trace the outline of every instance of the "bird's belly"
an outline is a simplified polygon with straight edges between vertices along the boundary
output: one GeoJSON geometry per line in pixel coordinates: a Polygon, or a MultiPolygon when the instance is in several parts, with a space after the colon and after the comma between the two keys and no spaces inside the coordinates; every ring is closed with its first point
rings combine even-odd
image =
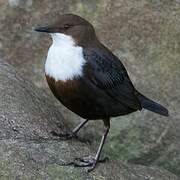
{"type": "Polygon", "coordinates": [[[86,83],[81,80],[77,79],[65,81],[56,81],[52,78],[46,75],[46,78],[49,86],[55,97],[65,106],[69,109],[83,118],[88,119],[101,119],[109,117],[114,116],[122,115],[130,113],[131,109],[128,109],[112,99],[103,92],[98,90],[99,89],[95,89],[91,86],[86,85],[86,83]]]}

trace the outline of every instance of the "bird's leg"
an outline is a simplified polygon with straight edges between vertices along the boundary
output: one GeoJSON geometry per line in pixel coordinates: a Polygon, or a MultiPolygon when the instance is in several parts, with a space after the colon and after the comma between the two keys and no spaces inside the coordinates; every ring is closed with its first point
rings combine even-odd
{"type": "Polygon", "coordinates": [[[82,127],[90,120],[87,119],[85,120],[75,127],[72,131],[73,132],[62,134],[61,133],[59,134],[55,132],[53,132],[51,133],[55,136],[59,136],[58,137],[66,139],[77,138],[77,134],[82,127]]]}
{"type": "Polygon", "coordinates": [[[103,162],[108,159],[106,158],[102,160],[100,160],[100,155],[104,144],[110,128],[110,122],[109,117],[108,119],[104,119],[105,130],[102,137],[98,150],[95,157],[93,158],[86,158],[88,157],[80,158],[76,158],[74,162],[68,163],[71,164],[72,164],[77,167],[85,167],[90,166],[90,169],[89,167],[88,172],[92,171],[95,167],[98,162],[103,162]]]}
{"type": "Polygon", "coordinates": [[[75,127],[72,132],[73,134],[77,134],[80,129],[90,120],[87,119],[85,120],[75,127]]]}

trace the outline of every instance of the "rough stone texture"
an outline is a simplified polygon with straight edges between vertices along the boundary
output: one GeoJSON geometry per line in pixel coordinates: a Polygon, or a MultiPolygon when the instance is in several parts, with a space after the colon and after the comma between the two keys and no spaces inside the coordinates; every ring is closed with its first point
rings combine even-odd
{"type": "MultiPolygon", "coordinates": [[[[179,175],[180,175],[180,119],[180,100],[179,96],[180,82],[180,1],[178,0],[136,0],[132,1],[120,0],[94,0],[90,1],[80,0],[43,0],[39,1],[33,0],[0,0],[0,55],[7,61],[17,67],[19,71],[23,72],[27,78],[31,80],[38,86],[46,89],[46,83],[44,80],[43,72],[44,60],[51,40],[47,36],[31,31],[34,26],[48,23],[57,18],[58,14],[70,12],[78,14],[88,19],[95,25],[98,36],[117,56],[121,57],[122,61],[125,65],[136,88],[149,97],[162,103],[170,110],[170,118],[161,117],[150,112],[144,111],[141,113],[137,112],[128,116],[115,118],[116,120],[112,121],[111,133],[105,148],[106,153],[112,158],[131,162],[140,164],[161,166],[179,175]]],[[[96,140],[94,144],[98,144],[102,126],[100,123],[92,122],[80,133],[96,140]]],[[[61,106],[61,111],[69,123],[72,122],[76,123],[81,119],[61,106]]],[[[59,107],[58,102],[53,98],[54,103],[59,107]]]]}
{"type": "Polygon", "coordinates": [[[134,165],[123,164],[117,161],[112,161],[99,165],[97,169],[90,174],[86,173],[85,169],[75,168],[71,166],[62,166],[63,163],[67,162],[71,162],[73,158],[89,154],[94,155],[90,150],[87,145],[81,143],[76,140],[63,141],[52,136],[50,132],[53,130],[60,132],[67,131],[66,127],[60,113],[46,94],[42,91],[20,76],[13,67],[0,61],[0,90],[1,94],[0,99],[1,104],[0,109],[0,179],[6,180],[17,179],[63,179],[68,180],[73,179],[93,179],[106,179],[121,180],[119,179],[132,180],[157,179],[162,180],[177,180],[176,176],[165,170],[153,167],[149,167],[134,165]]]}
{"type": "Polygon", "coordinates": [[[56,107],[52,106],[53,102],[46,94],[30,83],[29,83],[19,76],[15,70],[7,64],[1,62],[0,67],[0,111],[0,139],[6,139],[17,138],[15,139],[23,138],[27,139],[36,137],[43,138],[49,138],[52,131],[59,133],[67,130],[66,129],[63,122],[63,118],[60,112],[56,107]]]}
{"type": "Polygon", "coordinates": [[[75,168],[71,166],[61,166],[62,163],[71,157],[75,157],[88,152],[88,149],[81,144],[77,142],[60,142],[50,140],[42,141],[25,141],[8,140],[10,141],[4,140],[6,141],[1,141],[0,160],[0,173],[1,179],[24,179],[33,180],[40,179],[55,180],[53,179],[62,180],[122,180],[147,180],[151,179],[160,180],[179,180],[176,176],[165,170],[160,169],[153,167],[148,167],[137,165],[133,165],[123,164],[117,161],[112,161],[102,165],[102,164],[98,166],[96,170],[88,174],[84,169],[80,168],[75,168]]]}

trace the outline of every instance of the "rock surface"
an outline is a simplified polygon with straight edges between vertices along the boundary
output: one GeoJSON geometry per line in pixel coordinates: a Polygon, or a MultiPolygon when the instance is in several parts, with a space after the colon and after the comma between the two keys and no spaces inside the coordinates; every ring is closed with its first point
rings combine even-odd
{"type": "MultiPolygon", "coordinates": [[[[165,105],[169,109],[171,117],[166,118],[162,117],[146,111],[134,113],[128,116],[116,118],[112,123],[110,135],[107,145],[105,147],[105,152],[112,158],[139,164],[152,165],[163,167],[180,176],[180,119],[180,100],[179,96],[180,80],[180,0],[136,0],[132,1],[118,0],[94,0],[90,1],[78,0],[53,0],[53,2],[49,0],[36,1],[34,0],[0,0],[0,55],[4,60],[12,64],[37,86],[46,89],[46,84],[43,73],[44,60],[46,56],[47,50],[51,42],[50,38],[42,34],[38,34],[32,30],[34,26],[47,23],[57,18],[59,14],[71,12],[82,16],[88,19],[95,25],[97,33],[101,41],[109,47],[117,56],[121,57],[122,61],[125,65],[136,88],[149,97],[165,105]]],[[[97,140],[94,144],[98,144],[101,133],[101,124],[96,125],[96,122],[91,122],[81,133],[82,136],[86,135],[97,140]]],[[[61,111],[67,122],[76,124],[81,119],[61,106],[61,111]]],[[[59,107],[59,103],[51,97],[54,104],[59,107]]],[[[48,136],[45,131],[41,136],[48,136]]],[[[9,135],[5,135],[12,137],[12,131],[9,135]]],[[[33,133],[28,130],[29,134],[33,133]]]]}
{"type": "Polygon", "coordinates": [[[176,176],[165,170],[153,167],[148,167],[136,165],[124,164],[118,161],[111,161],[104,164],[100,164],[94,172],[87,174],[84,169],[80,169],[69,166],[60,166],[65,162],[70,162],[73,158],[88,154],[93,155],[93,154],[88,145],[81,143],[76,140],[63,141],[52,136],[50,132],[55,130],[60,133],[68,130],[64,124],[64,120],[61,115],[61,114],[53,104],[53,103],[45,93],[20,76],[13,67],[0,61],[0,93],[1,91],[0,100],[1,103],[0,112],[0,179],[7,179],[63,179],[67,180],[74,179],[99,179],[118,180],[122,179],[129,180],[143,180],[147,179],[170,180],[177,180],[176,176]]]}
{"type": "Polygon", "coordinates": [[[1,62],[0,67],[0,111],[0,139],[9,139],[13,138],[17,139],[22,138],[27,139],[31,138],[33,139],[38,137],[41,138],[49,138],[52,131],[59,133],[66,130],[65,126],[63,122],[63,118],[61,114],[58,109],[51,105],[53,101],[49,98],[48,98],[46,94],[41,91],[36,87],[30,83],[29,83],[19,76],[15,70],[10,66],[1,62]]]}

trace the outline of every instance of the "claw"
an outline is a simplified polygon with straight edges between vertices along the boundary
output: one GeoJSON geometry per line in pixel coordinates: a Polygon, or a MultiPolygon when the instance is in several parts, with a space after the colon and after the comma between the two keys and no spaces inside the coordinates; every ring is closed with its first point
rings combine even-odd
{"type": "Polygon", "coordinates": [[[54,136],[56,136],[62,138],[66,140],[74,138],[77,138],[77,135],[76,134],[71,132],[63,133],[57,133],[54,131],[53,131],[50,133],[54,136]]]}
{"type": "Polygon", "coordinates": [[[85,157],[83,158],[75,158],[74,162],[73,163],[74,166],[77,167],[85,167],[94,166],[92,165],[96,164],[96,160],[93,158],[89,158],[85,157]]]}
{"type": "Polygon", "coordinates": [[[89,172],[93,170],[94,170],[94,169],[96,166],[97,162],[103,163],[104,162],[108,160],[108,158],[106,157],[102,159],[98,160],[94,159],[96,158],[88,157],[85,157],[81,158],[75,158],[74,161],[71,162],[65,165],[74,165],[74,167],[89,167],[87,170],[87,172],[89,172]]]}
{"type": "Polygon", "coordinates": [[[91,167],[87,169],[87,172],[90,172],[95,169],[96,165],[96,163],[94,163],[91,167]]]}
{"type": "Polygon", "coordinates": [[[54,131],[53,131],[50,133],[54,136],[58,137],[63,140],[77,139],[78,140],[83,143],[90,144],[91,144],[91,141],[89,140],[84,139],[77,136],[77,134],[72,132],[68,133],[57,133],[54,131]]]}

